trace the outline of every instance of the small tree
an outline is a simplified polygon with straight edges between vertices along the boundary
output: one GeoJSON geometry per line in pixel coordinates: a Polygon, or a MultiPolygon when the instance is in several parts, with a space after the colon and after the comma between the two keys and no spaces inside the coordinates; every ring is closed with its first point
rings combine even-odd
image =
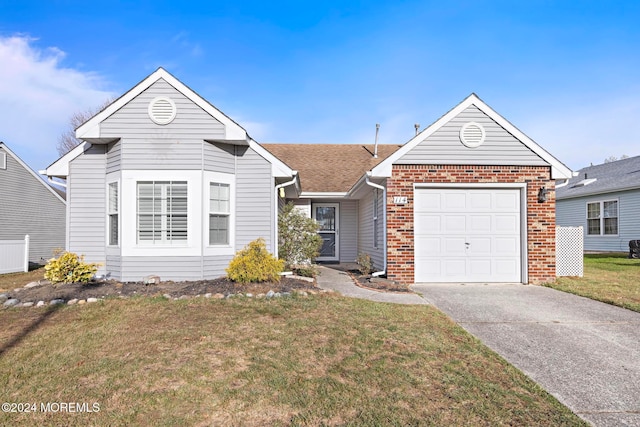
{"type": "Polygon", "coordinates": [[[58,137],[57,150],[59,155],[62,156],[73,149],[82,142],[75,137],[75,129],[83,124],[105,108],[113,101],[111,99],[107,99],[106,101],[96,108],[86,110],[74,113],[69,119],[69,127],[58,137]]]}
{"type": "Polygon", "coordinates": [[[318,235],[319,225],[314,219],[306,217],[293,203],[289,202],[285,206],[279,216],[278,222],[279,236],[279,257],[284,260],[288,269],[297,266],[310,264],[311,260],[319,255],[322,244],[322,238],[318,235]]]}

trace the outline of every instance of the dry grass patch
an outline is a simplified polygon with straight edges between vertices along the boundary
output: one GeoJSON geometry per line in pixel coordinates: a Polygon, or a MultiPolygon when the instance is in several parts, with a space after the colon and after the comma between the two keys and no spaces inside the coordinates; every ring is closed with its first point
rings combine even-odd
{"type": "Polygon", "coordinates": [[[0,425],[344,425],[584,425],[582,421],[543,390],[432,307],[390,305],[333,296],[269,300],[241,299],[168,301],[161,298],[110,300],[89,306],[69,306],[47,309],[13,309],[0,312],[0,394],[4,402],[95,402],[101,404],[99,413],[16,414],[0,413],[0,425]]]}
{"type": "Polygon", "coordinates": [[[623,254],[586,254],[584,260],[584,277],[580,278],[574,277],[559,277],[556,282],[547,286],[563,291],[568,292],[640,312],[640,259],[629,259],[623,254]]]}
{"type": "Polygon", "coordinates": [[[11,290],[22,287],[26,284],[31,282],[40,280],[44,279],[44,267],[43,267],[27,272],[21,272],[4,274],[0,274],[0,292],[10,291],[11,290]]]}

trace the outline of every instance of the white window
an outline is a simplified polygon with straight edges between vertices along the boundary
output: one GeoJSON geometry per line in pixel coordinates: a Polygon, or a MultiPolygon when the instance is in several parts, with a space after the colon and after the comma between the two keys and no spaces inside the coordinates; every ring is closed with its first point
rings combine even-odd
{"type": "Polygon", "coordinates": [[[137,237],[138,243],[157,244],[170,244],[175,242],[184,243],[187,239],[187,216],[188,212],[187,181],[142,181],[137,183],[137,237]]]}
{"type": "Polygon", "coordinates": [[[374,189],[373,212],[373,247],[378,249],[379,241],[378,222],[379,199],[379,194],[377,189],[374,189]]]}
{"type": "Polygon", "coordinates": [[[230,241],[230,185],[225,183],[221,183],[211,182],[210,187],[209,212],[209,245],[228,245],[230,241]]]}
{"type": "Polygon", "coordinates": [[[587,203],[587,235],[618,235],[618,200],[611,200],[609,201],[600,201],[587,203]]]}
{"type": "Polygon", "coordinates": [[[108,184],[108,244],[116,247],[119,243],[119,205],[118,182],[113,182],[108,184]]]}

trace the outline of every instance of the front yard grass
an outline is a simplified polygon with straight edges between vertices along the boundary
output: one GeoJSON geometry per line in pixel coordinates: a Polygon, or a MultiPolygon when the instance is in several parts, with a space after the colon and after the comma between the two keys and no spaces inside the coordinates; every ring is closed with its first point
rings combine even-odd
{"type": "Polygon", "coordinates": [[[432,307],[383,304],[331,295],[263,300],[243,298],[216,300],[200,298],[172,301],[156,298],[111,299],[85,306],[55,306],[44,309],[26,308],[0,310],[0,397],[2,402],[37,403],[37,413],[0,413],[0,425],[406,425],[517,425],[564,426],[585,425],[578,417],[524,375],[432,307]],[[41,404],[53,403],[99,404],[99,413],[41,412],[41,404]]]}
{"type": "Polygon", "coordinates": [[[623,254],[586,254],[584,258],[584,277],[562,277],[557,279],[556,283],[546,285],[562,291],[568,292],[640,312],[640,259],[629,259],[623,254]]]}

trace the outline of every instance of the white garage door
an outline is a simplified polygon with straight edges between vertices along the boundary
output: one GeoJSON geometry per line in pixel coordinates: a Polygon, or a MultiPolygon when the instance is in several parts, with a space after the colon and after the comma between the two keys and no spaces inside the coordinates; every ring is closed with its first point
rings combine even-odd
{"type": "Polygon", "coordinates": [[[414,200],[415,240],[415,282],[521,282],[521,232],[520,189],[449,189],[439,188],[437,189],[416,189],[414,200]]]}

